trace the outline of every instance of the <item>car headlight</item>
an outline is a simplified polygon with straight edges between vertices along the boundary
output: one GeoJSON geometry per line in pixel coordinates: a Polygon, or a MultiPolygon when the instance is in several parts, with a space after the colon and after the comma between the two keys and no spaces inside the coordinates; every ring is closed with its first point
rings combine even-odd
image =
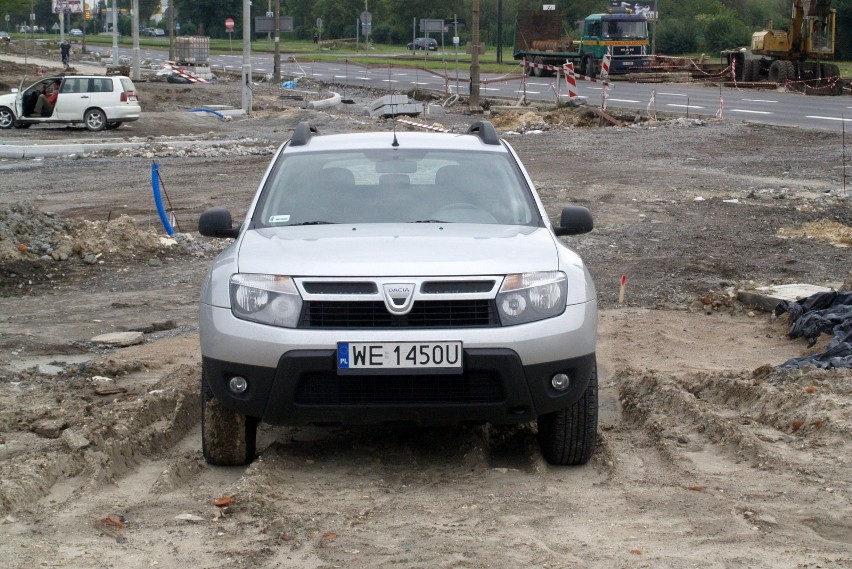
{"type": "Polygon", "coordinates": [[[496,298],[499,315],[503,325],[513,325],[536,321],[557,316],[564,312],[566,304],[567,280],[565,273],[558,271],[525,273],[507,275],[496,298]]]}
{"type": "Polygon", "coordinates": [[[302,306],[302,300],[292,279],[287,276],[256,274],[233,274],[230,280],[230,295],[232,312],[237,318],[282,327],[295,328],[298,322],[302,306]]]}

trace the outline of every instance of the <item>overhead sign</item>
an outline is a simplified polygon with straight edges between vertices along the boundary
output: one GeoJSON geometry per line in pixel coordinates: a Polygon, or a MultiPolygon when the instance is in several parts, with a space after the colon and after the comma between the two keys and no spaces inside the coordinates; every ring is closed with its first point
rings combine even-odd
{"type": "MultiPolygon", "coordinates": [[[[257,33],[268,33],[275,32],[275,18],[255,17],[254,22],[255,27],[254,32],[257,33]]],[[[279,32],[292,32],[294,29],[294,18],[290,16],[280,16],[279,21],[279,32]]]]}
{"type": "Polygon", "coordinates": [[[430,19],[424,18],[420,20],[420,31],[426,33],[432,32],[439,33],[443,32],[444,30],[445,23],[444,19],[430,19]]]}
{"type": "Polygon", "coordinates": [[[57,14],[62,12],[66,13],[81,14],[85,13],[82,0],[52,0],[52,11],[57,14]]]}
{"type": "Polygon", "coordinates": [[[226,29],[230,30],[234,30],[235,23],[233,19],[228,17],[225,21],[225,25],[226,29]]]}
{"type": "Polygon", "coordinates": [[[554,11],[556,8],[555,4],[546,4],[541,8],[545,11],[554,11]]]}

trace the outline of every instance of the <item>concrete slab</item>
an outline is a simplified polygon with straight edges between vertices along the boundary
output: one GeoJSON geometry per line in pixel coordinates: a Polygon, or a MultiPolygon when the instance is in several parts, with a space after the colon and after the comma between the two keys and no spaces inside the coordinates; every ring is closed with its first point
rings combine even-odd
{"type": "Polygon", "coordinates": [[[796,284],[776,285],[757,287],[753,290],[744,290],[738,292],[737,297],[739,301],[748,306],[768,312],[772,312],[780,301],[794,302],[820,292],[829,292],[833,289],[826,287],[803,283],[794,283],[796,284]]]}

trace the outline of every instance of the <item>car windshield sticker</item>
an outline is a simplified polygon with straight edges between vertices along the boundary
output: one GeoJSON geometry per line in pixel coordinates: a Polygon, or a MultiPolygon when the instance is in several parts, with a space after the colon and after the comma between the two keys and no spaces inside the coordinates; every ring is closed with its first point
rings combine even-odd
{"type": "Polygon", "coordinates": [[[285,223],[289,221],[291,216],[289,215],[274,215],[269,217],[269,224],[284,223],[285,223]]]}

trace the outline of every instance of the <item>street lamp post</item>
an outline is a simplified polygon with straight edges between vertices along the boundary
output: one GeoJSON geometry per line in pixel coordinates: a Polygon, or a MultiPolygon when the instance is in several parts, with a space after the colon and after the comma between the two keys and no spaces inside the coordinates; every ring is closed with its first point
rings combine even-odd
{"type": "Polygon", "coordinates": [[[243,16],[242,20],[243,32],[243,52],[242,75],[242,108],[247,114],[251,114],[252,104],[252,88],[251,83],[252,77],[251,54],[251,0],[243,0],[243,16]]]}
{"type": "Polygon", "coordinates": [[[140,57],[139,34],[139,0],[132,0],[132,31],[133,41],[132,64],[132,73],[131,78],[138,81],[140,78],[140,57]]]}

